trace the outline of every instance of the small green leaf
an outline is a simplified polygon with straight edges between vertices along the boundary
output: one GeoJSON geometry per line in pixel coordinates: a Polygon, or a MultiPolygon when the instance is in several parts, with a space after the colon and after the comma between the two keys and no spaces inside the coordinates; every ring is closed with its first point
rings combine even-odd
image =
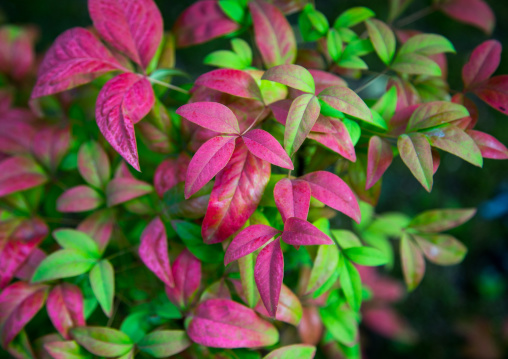
{"type": "Polygon", "coordinates": [[[258,302],[260,297],[256,285],[254,275],[254,270],[255,260],[254,253],[251,253],[239,259],[238,258],[238,263],[243,292],[247,304],[250,308],[254,308],[258,302]]]}
{"type": "Polygon", "coordinates": [[[356,33],[352,30],[348,28],[335,28],[338,32],[341,37],[342,41],[346,43],[349,43],[360,39],[356,33]]]}
{"type": "Polygon", "coordinates": [[[391,66],[391,69],[397,72],[404,74],[422,75],[435,76],[441,76],[442,74],[441,68],[439,66],[436,62],[425,56],[417,53],[408,53],[404,54],[398,54],[395,60],[391,66]]]}
{"type": "Polygon", "coordinates": [[[293,345],[285,346],[272,351],[263,358],[264,359],[313,359],[316,351],[315,347],[311,345],[301,344],[295,344],[293,345]]]}
{"type": "Polygon", "coordinates": [[[337,62],[340,58],[342,54],[342,41],[339,34],[336,30],[332,28],[328,31],[327,38],[327,49],[330,56],[334,62],[337,62]]]}
{"type": "Polygon", "coordinates": [[[409,291],[413,290],[420,284],[425,272],[425,262],[422,253],[414,241],[408,233],[404,233],[400,242],[400,253],[405,281],[409,291]]]}
{"type": "Polygon", "coordinates": [[[369,36],[376,52],[379,57],[385,64],[389,65],[395,53],[396,45],[396,41],[395,36],[393,32],[388,25],[381,21],[376,19],[366,20],[366,24],[369,36]]]}
{"type": "Polygon", "coordinates": [[[90,236],[83,232],[77,230],[69,229],[58,229],[53,232],[53,235],[58,244],[65,249],[71,249],[84,252],[88,254],[92,258],[100,259],[100,253],[97,244],[90,236]]]}
{"type": "Polygon", "coordinates": [[[380,114],[385,121],[389,121],[395,113],[397,104],[398,97],[397,99],[397,90],[396,86],[391,86],[389,90],[383,94],[383,96],[379,98],[377,102],[370,108],[380,114]]]}
{"type": "Polygon", "coordinates": [[[388,262],[388,258],[379,250],[375,248],[367,247],[352,247],[344,250],[344,254],[352,261],[360,265],[369,266],[377,266],[386,264],[388,262]]]}
{"type": "Polygon", "coordinates": [[[333,236],[339,244],[342,249],[345,249],[353,247],[358,247],[362,245],[360,239],[352,232],[348,230],[332,230],[332,234],[333,236]]]}
{"type": "Polygon", "coordinates": [[[33,283],[76,276],[88,272],[94,265],[97,261],[97,259],[84,252],[72,249],[63,249],[55,252],[51,254],[42,261],[37,268],[34,273],[31,280],[33,283]]]}
{"type": "Polygon", "coordinates": [[[229,18],[238,23],[242,23],[243,20],[245,16],[245,8],[240,5],[237,1],[231,0],[219,0],[218,3],[222,10],[229,18]]]}
{"type": "Polygon", "coordinates": [[[90,272],[90,282],[93,292],[105,314],[109,317],[111,317],[113,309],[113,303],[115,290],[114,273],[114,268],[108,260],[102,260],[95,265],[90,272]]]}
{"type": "Polygon", "coordinates": [[[358,324],[357,324],[354,312],[343,307],[340,307],[336,305],[330,305],[330,306],[319,308],[320,315],[324,325],[333,337],[333,338],[341,343],[351,346],[355,343],[358,335],[358,324]]]}
{"type": "Polygon", "coordinates": [[[361,136],[361,128],[358,123],[350,119],[345,118],[342,120],[348,131],[353,145],[354,146],[357,144],[361,136]]]}
{"type": "Polygon", "coordinates": [[[339,261],[339,251],[335,245],[320,245],[314,263],[307,286],[306,293],[312,293],[324,285],[330,278],[334,277],[335,272],[339,271],[338,267],[339,261]]]}
{"type": "Polygon", "coordinates": [[[151,330],[152,326],[150,322],[150,317],[151,313],[147,310],[142,310],[130,314],[126,316],[121,325],[120,330],[128,335],[134,343],[138,342],[151,330]]]}
{"type": "Polygon", "coordinates": [[[189,338],[184,330],[160,330],[148,334],[138,343],[138,347],[141,351],[146,353],[155,358],[166,358],[181,352],[191,345],[189,338]]]}
{"type": "Polygon", "coordinates": [[[323,101],[335,109],[374,125],[377,125],[373,120],[371,111],[359,96],[352,90],[346,87],[334,86],[325,89],[318,94],[319,99],[323,101]]]}
{"type": "Polygon", "coordinates": [[[234,52],[239,56],[242,61],[244,65],[244,67],[247,67],[251,65],[252,61],[252,52],[251,48],[248,43],[244,40],[239,38],[236,38],[231,40],[231,45],[234,52]]]}
{"type": "Polygon", "coordinates": [[[347,301],[350,307],[357,312],[360,310],[361,303],[362,299],[362,285],[360,276],[358,271],[352,263],[347,259],[343,256],[341,256],[339,263],[341,274],[340,278],[339,278],[341,286],[347,301]]]}
{"type": "Polygon", "coordinates": [[[442,234],[412,234],[413,237],[427,258],[432,262],[441,265],[453,265],[461,262],[467,253],[467,248],[453,236],[442,234]]]}
{"type": "Polygon", "coordinates": [[[345,47],[343,55],[344,58],[349,58],[367,55],[367,54],[371,53],[374,49],[372,44],[370,40],[368,39],[359,39],[361,40],[356,40],[351,42],[345,47]]]}
{"type": "Polygon", "coordinates": [[[44,344],[44,349],[54,358],[77,359],[92,359],[92,355],[85,350],[79,345],[74,341],[52,341],[44,344]]]}
{"type": "Polygon", "coordinates": [[[413,113],[410,118],[407,127],[406,132],[409,132],[434,127],[442,124],[451,122],[469,116],[469,112],[464,106],[450,102],[444,101],[435,101],[420,105],[413,113]]]}
{"type": "Polygon", "coordinates": [[[334,28],[338,29],[342,27],[351,27],[360,23],[370,18],[375,16],[375,13],[371,10],[365,7],[355,7],[347,10],[340,15],[337,19],[334,24],[334,28]]]}
{"type": "Polygon", "coordinates": [[[105,357],[116,357],[121,356],[129,352],[133,348],[133,344],[129,337],[124,333],[115,329],[103,327],[76,327],[70,330],[73,337],[80,345],[93,354],[105,357]]]}
{"type": "Polygon", "coordinates": [[[177,234],[192,254],[202,261],[208,263],[216,263],[223,262],[224,258],[224,252],[220,244],[215,244],[209,245],[204,243],[201,233],[201,226],[196,224],[180,220],[173,220],[171,223],[177,234]]]}
{"type": "Polygon", "coordinates": [[[457,227],[472,218],[476,213],[475,207],[470,209],[438,209],[426,211],[417,216],[409,223],[408,227],[422,232],[435,233],[448,230],[457,227]]]}
{"type": "Polygon", "coordinates": [[[406,43],[403,44],[399,51],[399,56],[406,54],[412,54],[416,53],[418,54],[427,56],[442,53],[448,52],[455,53],[455,49],[449,40],[444,37],[440,35],[430,34],[420,34],[412,37],[408,39],[406,43]]]}
{"type": "Polygon", "coordinates": [[[224,50],[220,50],[211,53],[207,55],[203,61],[204,65],[216,66],[216,67],[237,69],[241,70],[245,68],[246,66],[244,62],[239,55],[231,51],[224,50]]]}
{"type": "Polygon", "coordinates": [[[300,14],[298,20],[299,28],[304,41],[315,41],[319,39],[325,35],[329,28],[329,24],[327,18],[320,12],[316,10],[313,5],[309,3],[305,6],[303,10],[300,14]]]}
{"type": "Polygon", "coordinates": [[[314,80],[310,72],[302,66],[290,64],[286,64],[273,67],[267,70],[263,75],[261,79],[263,80],[267,80],[279,83],[310,94],[315,94],[315,85],[314,80]]]}

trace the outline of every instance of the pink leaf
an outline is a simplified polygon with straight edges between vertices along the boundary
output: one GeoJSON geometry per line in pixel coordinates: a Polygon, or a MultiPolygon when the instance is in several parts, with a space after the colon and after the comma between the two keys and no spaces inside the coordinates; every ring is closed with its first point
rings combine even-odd
{"type": "Polygon", "coordinates": [[[84,185],[80,185],[69,189],[64,192],[57,200],[57,210],[61,212],[67,212],[65,213],[76,212],[83,212],[92,210],[98,208],[104,201],[103,196],[94,189],[88,186],[84,185]]]}
{"type": "Polygon", "coordinates": [[[96,104],[96,117],[99,128],[106,139],[119,154],[130,164],[139,171],[140,169],[138,159],[137,147],[134,129],[134,124],[140,121],[150,110],[154,104],[155,100],[153,91],[150,82],[145,78],[139,75],[131,73],[124,73],[108,81],[100,91],[96,104]]]}
{"type": "Polygon", "coordinates": [[[370,188],[379,180],[390,165],[393,159],[393,155],[390,144],[384,140],[377,136],[373,136],[369,141],[368,155],[367,172],[366,187],[367,191],[370,188]]]}
{"type": "Polygon", "coordinates": [[[158,216],[156,217],[144,230],[141,236],[141,241],[139,249],[139,254],[141,259],[150,270],[156,274],[156,276],[168,286],[172,287],[175,285],[168,255],[168,249],[166,231],[164,225],[158,216]]]}
{"type": "Polygon", "coordinates": [[[492,78],[488,80],[482,85],[476,88],[475,92],[482,100],[495,109],[507,115],[508,115],[508,75],[500,75],[492,78]]]}
{"type": "Polygon", "coordinates": [[[329,172],[323,171],[317,171],[301,177],[301,179],[307,181],[311,188],[311,195],[320,201],[329,206],[347,215],[359,223],[360,221],[360,211],[358,203],[354,194],[344,181],[337,176],[329,172]]]}
{"type": "Polygon", "coordinates": [[[174,287],[172,288],[166,285],[166,293],[170,301],[181,308],[185,308],[189,305],[200,286],[201,280],[201,262],[186,249],[175,259],[175,260],[172,266],[172,270],[174,281],[174,287]]]}
{"type": "Polygon", "coordinates": [[[179,16],[174,25],[173,30],[176,36],[176,43],[177,47],[184,47],[199,44],[210,40],[233,32],[239,29],[239,25],[227,17],[221,9],[217,1],[207,0],[195,2],[189,7],[179,16]]]}
{"type": "Polygon", "coordinates": [[[303,309],[302,317],[300,322],[298,326],[298,332],[301,339],[302,343],[307,344],[317,345],[320,341],[324,330],[322,321],[319,314],[317,307],[313,306],[304,306],[303,309]]]}
{"type": "MultiPolygon", "coordinates": [[[[286,125],[287,118],[291,105],[293,101],[290,99],[286,99],[277,101],[269,105],[270,109],[271,109],[274,116],[279,123],[286,125]]],[[[328,133],[333,133],[337,131],[332,124],[329,118],[320,114],[314,125],[311,129],[311,132],[328,133]]]]}
{"type": "Polygon", "coordinates": [[[147,183],[133,178],[115,178],[109,182],[106,191],[107,203],[109,207],[126,202],[130,200],[144,195],[153,191],[153,187],[147,183]]]}
{"type": "Polygon", "coordinates": [[[283,168],[294,169],[294,167],[291,160],[278,141],[269,133],[260,129],[254,129],[242,136],[244,142],[251,153],[261,159],[283,168]]]}
{"type": "Polygon", "coordinates": [[[284,231],[281,237],[283,241],[294,246],[307,245],[325,245],[334,244],[330,237],[321,231],[313,225],[305,220],[295,217],[287,219],[284,225],[284,231]]]}
{"type": "Polygon", "coordinates": [[[24,282],[16,282],[3,290],[0,296],[0,333],[1,343],[4,348],[9,344],[24,327],[37,313],[43,306],[47,295],[48,287],[44,285],[31,285],[24,282]]]}
{"type": "MultiPolygon", "coordinates": [[[[332,128],[334,128],[334,132],[330,133],[323,133],[313,132],[309,133],[308,138],[312,139],[320,143],[324,146],[339,154],[350,161],[355,162],[356,160],[356,155],[353,143],[349,132],[343,122],[339,120],[334,120],[330,119],[329,122],[332,128]]],[[[319,117],[322,118],[327,119],[327,117],[321,116],[319,117]]],[[[316,124],[313,129],[316,127],[317,123],[316,124]]]]}
{"type": "Polygon", "coordinates": [[[452,18],[464,23],[472,25],[482,30],[487,34],[491,34],[495,25],[495,16],[488,4],[482,0],[452,0],[444,3],[439,9],[452,18]]]}
{"type": "Polygon", "coordinates": [[[268,346],[277,343],[279,336],[276,328],[268,322],[259,318],[253,310],[238,303],[225,299],[210,299],[200,303],[188,326],[187,332],[189,336],[194,342],[208,347],[229,348],[257,347],[268,346]]]}
{"type": "Polygon", "coordinates": [[[160,13],[155,3],[151,0],[140,0],[136,1],[124,0],[89,0],[88,3],[89,12],[95,27],[101,36],[114,47],[129,56],[132,60],[141,65],[146,69],[157,49],[161,41],[163,33],[163,21],[160,13]]]}
{"type": "Polygon", "coordinates": [[[60,129],[53,127],[48,127],[36,133],[33,140],[32,149],[33,154],[41,163],[54,172],[58,167],[61,161],[68,151],[70,142],[70,132],[68,128],[60,129]]]}
{"type": "Polygon", "coordinates": [[[15,156],[6,159],[0,162],[0,197],[2,197],[12,193],[25,190],[42,185],[48,180],[42,168],[33,160],[31,158],[19,156],[15,156]]]}
{"type": "MultiPolygon", "coordinates": [[[[302,318],[302,306],[300,301],[296,295],[286,286],[282,284],[281,288],[279,301],[276,314],[274,319],[281,321],[297,326],[302,318]]],[[[266,316],[270,316],[262,303],[258,301],[258,303],[254,309],[259,313],[266,316]]]]}
{"type": "Polygon", "coordinates": [[[482,157],[486,158],[495,159],[508,159],[508,150],[506,146],[492,136],[486,133],[474,130],[466,130],[467,134],[472,138],[480,150],[482,157]]]}
{"type": "Polygon", "coordinates": [[[35,247],[30,253],[28,257],[20,267],[16,271],[14,276],[19,279],[26,281],[29,281],[32,277],[36,269],[42,261],[47,257],[45,252],[37,247],[35,247]]]}
{"type": "Polygon", "coordinates": [[[209,244],[221,242],[241,228],[256,209],[258,205],[270,176],[270,164],[256,157],[249,152],[242,139],[238,138],[236,142],[236,147],[230,160],[224,169],[217,174],[214,187],[211,194],[207,211],[202,226],[202,233],[204,241],[209,244]]]}
{"type": "Polygon", "coordinates": [[[57,93],[90,82],[97,77],[107,72],[115,70],[127,71],[101,42],[88,30],[81,28],[73,28],[63,33],[57,38],[52,46],[47,52],[40,66],[37,82],[32,93],[31,97],[36,98],[57,93]]]}
{"type": "Polygon", "coordinates": [[[185,177],[188,167],[190,160],[189,156],[185,153],[181,153],[178,158],[170,158],[163,161],[157,168],[154,175],[154,186],[157,193],[161,199],[165,192],[175,186],[177,183],[185,181],[185,177]]]}
{"type": "Polygon", "coordinates": [[[14,120],[14,121],[3,113],[0,118],[0,153],[11,154],[28,154],[32,146],[34,136],[37,132],[37,129],[31,124],[26,121],[22,121],[21,119],[14,120]]]}
{"type": "Polygon", "coordinates": [[[232,262],[253,252],[261,247],[276,235],[280,234],[280,231],[267,225],[257,224],[248,227],[238,233],[228,247],[225,254],[224,260],[224,264],[227,265],[232,262]]]}
{"type": "Polygon", "coordinates": [[[275,317],[277,310],[284,273],[284,261],[279,238],[264,247],[259,254],[256,261],[254,273],[256,284],[265,307],[270,317],[275,317]]]}
{"type": "Polygon", "coordinates": [[[34,30],[29,28],[23,28],[5,25],[0,30],[0,72],[11,76],[16,80],[21,80],[34,69],[33,68],[35,58],[34,43],[36,39],[36,34],[34,30]]]}
{"type": "Polygon", "coordinates": [[[274,197],[276,205],[282,217],[283,223],[289,218],[296,217],[306,221],[309,210],[311,193],[310,185],[305,181],[299,180],[291,180],[283,177],[274,187],[274,197]]]}
{"type": "Polygon", "coordinates": [[[462,70],[462,76],[465,88],[470,88],[483,82],[491,77],[498,67],[501,59],[502,46],[497,40],[488,40],[475,48],[470,57],[468,62],[464,66],[462,70]]]}
{"type": "Polygon", "coordinates": [[[292,29],[289,23],[283,14],[274,6],[263,1],[254,1],[249,3],[249,7],[253,22],[254,27],[255,41],[260,52],[266,67],[268,68],[279,65],[295,63],[296,55],[297,50],[295,37],[292,29]]]}
{"type": "Polygon", "coordinates": [[[217,69],[204,74],[198,77],[195,82],[196,85],[200,85],[222,92],[239,97],[250,99],[256,99],[262,101],[261,93],[258,85],[253,77],[248,73],[240,70],[232,69],[217,69]]]}
{"type": "Polygon", "coordinates": [[[240,130],[236,116],[234,114],[229,108],[222,104],[215,102],[196,102],[184,105],[177,109],[176,113],[188,120],[202,127],[219,133],[230,134],[239,134],[240,130]]]}
{"type": "Polygon", "coordinates": [[[325,89],[329,87],[336,86],[347,87],[347,83],[341,78],[333,74],[328,72],[315,69],[308,69],[314,79],[315,84],[316,88],[315,94],[317,95],[325,89]]]}
{"type": "Polygon", "coordinates": [[[115,223],[115,215],[113,210],[109,209],[104,209],[99,211],[94,212],[78,225],[77,230],[84,232],[90,236],[97,243],[99,248],[101,252],[105,249],[111,237],[115,223]]]}
{"type": "Polygon", "coordinates": [[[204,143],[195,154],[190,162],[188,167],[185,185],[185,198],[188,199],[191,195],[195,193],[213,178],[219,172],[227,165],[235,149],[235,137],[227,136],[217,136],[204,143]]]}
{"type": "Polygon", "coordinates": [[[68,331],[73,327],[86,325],[84,315],[83,308],[84,304],[83,300],[83,296],[79,287],[69,283],[63,283],[54,287],[49,294],[47,300],[47,308],[48,314],[54,326],[65,339],[70,339],[68,331]]]}

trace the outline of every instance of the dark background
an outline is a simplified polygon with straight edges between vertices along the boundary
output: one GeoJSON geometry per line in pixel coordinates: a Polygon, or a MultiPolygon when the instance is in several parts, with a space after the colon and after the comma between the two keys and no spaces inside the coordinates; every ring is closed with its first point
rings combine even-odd
{"type": "MultiPolygon", "coordinates": [[[[450,267],[439,267],[427,262],[427,271],[421,286],[397,306],[419,335],[419,341],[414,345],[403,345],[377,336],[366,329],[367,354],[369,358],[508,358],[508,303],[507,299],[508,271],[508,166],[505,161],[485,160],[483,169],[477,168],[451,155],[445,154],[435,178],[434,190],[428,195],[397,158],[385,176],[378,212],[399,211],[411,215],[431,208],[460,207],[479,207],[479,213],[472,221],[451,232],[466,244],[470,252],[462,264],[450,267]],[[470,353],[472,344],[478,350],[470,353]]],[[[2,23],[35,24],[40,28],[40,39],[36,47],[39,52],[44,51],[60,33],[71,27],[91,25],[85,0],[1,0],[0,5],[3,15],[2,23]]],[[[450,39],[457,51],[457,55],[448,55],[450,89],[461,91],[462,87],[460,75],[462,67],[473,48],[488,38],[480,30],[454,21],[439,13],[434,13],[405,27],[441,34],[450,39]]],[[[388,0],[317,0],[316,7],[326,15],[332,24],[338,14],[351,7],[362,5],[373,9],[380,19],[385,19],[388,11],[388,0]]],[[[227,40],[219,39],[206,44],[177,52],[178,67],[196,75],[208,69],[201,64],[205,55],[213,50],[230,48],[227,40]]],[[[508,74],[508,1],[488,0],[497,17],[497,24],[492,38],[499,40],[504,46],[502,61],[496,74],[508,74]]],[[[478,101],[480,116],[477,129],[493,134],[504,144],[508,144],[508,118],[478,101]]],[[[194,1],[187,0],[156,1],[163,15],[166,29],[170,29],[178,15],[194,1]]],[[[403,15],[407,16],[429,5],[430,1],[415,1],[403,15]]],[[[398,264],[391,275],[401,278],[398,264]]],[[[296,25],[297,15],[292,15],[289,20],[296,25]]]]}

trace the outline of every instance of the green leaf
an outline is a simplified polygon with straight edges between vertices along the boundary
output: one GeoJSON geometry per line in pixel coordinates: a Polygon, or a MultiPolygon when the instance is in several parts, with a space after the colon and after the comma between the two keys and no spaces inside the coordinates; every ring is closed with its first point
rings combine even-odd
{"type": "Polygon", "coordinates": [[[306,293],[310,293],[314,292],[325,284],[330,278],[334,277],[334,274],[339,272],[338,266],[339,262],[339,251],[335,245],[320,245],[314,263],[307,286],[306,293]]]}
{"type": "Polygon", "coordinates": [[[152,326],[150,322],[150,318],[151,314],[149,310],[142,310],[129,314],[123,321],[120,327],[120,330],[128,335],[134,343],[138,342],[151,330],[152,326]]]}
{"type": "Polygon", "coordinates": [[[357,312],[360,310],[361,303],[362,299],[362,285],[360,276],[358,271],[352,263],[347,259],[341,255],[339,263],[341,274],[340,278],[339,278],[341,286],[347,301],[350,307],[357,312]]]}
{"type": "Polygon", "coordinates": [[[320,315],[324,325],[333,337],[336,340],[350,346],[355,343],[358,335],[358,326],[356,321],[354,312],[343,307],[340,307],[336,305],[330,305],[330,306],[319,308],[320,315]]]}
{"type": "Polygon", "coordinates": [[[222,10],[229,18],[238,23],[242,23],[243,20],[245,15],[245,8],[240,5],[237,1],[231,0],[219,0],[218,3],[222,10]]]}
{"type": "Polygon", "coordinates": [[[248,43],[244,40],[239,38],[236,38],[231,40],[231,45],[234,52],[239,56],[242,61],[244,65],[244,67],[247,67],[251,65],[252,61],[252,52],[251,48],[248,43]]]}
{"type": "Polygon", "coordinates": [[[90,282],[93,292],[105,314],[109,317],[111,317],[113,309],[113,304],[115,289],[114,272],[114,268],[108,260],[102,260],[93,267],[89,274],[90,282]]]}
{"type": "Polygon", "coordinates": [[[317,97],[311,94],[302,94],[293,101],[289,110],[284,135],[284,148],[291,157],[301,146],[314,125],[320,113],[320,105],[317,97]]]}
{"type": "Polygon", "coordinates": [[[58,229],[53,232],[53,235],[58,244],[65,249],[71,249],[84,252],[92,258],[96,259],[100,258],[100,252],[97,244],[90,236],[83,232],[77,230],[69,229],[58,229]]]}
{"type": "Polygon", "coordinates": [[[140,351],[144,352],[156,358],[165,358],[181,352],[191,345],[189,338],[184,330],[159,330],[151,333],[145,336],[138,344],[140,351]]]}
{"type": "Polygon", "coordinates": [[[369,266],[376,266],[383,265],[388,263],[388,258],[379,250],[375,248],[367,247],[352,247],[344,250],[344,254],[352,261],[360,265],[369,266]]]}
{"type": "Polygon", "coordinates": [[[180,220],[173,220],[171,223],[180,239],[181,238],[185,245],[193,255],[200,260],[207,263],[216,263],[223,262],[224,258],[224,252],[220,244],[215,244],[209,245],[204,243],[201,234],[201,226],[196,224],[180,220]]]}
{"type": "Polygon", "coordinates": [[[345,249],[353,247],[358,247],[362,245],[360,239],[352,232],[348,230],[332,230],[332,234],[335,239],[339,244],[342,249],[345,249]]]}
{"type": "Polygon", "coordinates": [[[404,214],[395,212],[391,213],[388,212],[381,215],[376,218],[371,224],[368,228],[368,230],[373,232],[391,237],[400,237],[402,231],[409,223],[411,219],[404,214]]]}
{"type": "Polygon", "coordinates": [[[444,37],[440,35],[430,34],[419,34],[408,39],[402,46],[399,51],[399,55],[410,54],[417,53],[418,54],[427,56],[442,53],[448,52],[455,53],[455,49],[449,40],[444,37]]]}
{"type": "Polygon", "coordinates": [[[412,133],[408,135],[404,134],[399,136],[397,146],[401,157],[403,161],[415,177],[429,193],[431,191],[433,183],[433,163],[430,145],[425,135],[418,133],[412,133]]]}
{"type": "Polygon", "coordinates": [[[435,101],[420,105],[412,114],[408,123],[406,131],[407,132],[429,128],[454,121],[468,116],[470,115],[468,111],[464,106],[450,102],[444,101],[435,101]]]}
{"type": "Polygon", "coordinates": [[[387,65],[389,65],[395,53],[396,45],[396,41],[395,36],[393,32],[388,25],[381,21],[376,19],[371,19],[366,21],[367,30],[373,46],[377,54],[382,61],[387,65]]]}
{"type": "Polygon", "coordinates": [[[71,249],[63,249],[55,252],[51,254],[42,261],[37,268],[34,273],[31,280],[33,283],[76,276],[88,272],[94,265],[97,261],[97,259],[84,252],[71,249]]]}
{"type": "Polygon", "coordinates": [[[263,80],[267,80],[279,83],[310,94],[315,94],[315,85],[314,80],[310,72],[302,66],[290,64],[286,64],[273,67],[267,70],[263,75],[261,79],[263,80]]]}
{"type": "Polygon", "coordinates": [[[472,218],[476,213],[476,208],[471,208],[469,209],[438,209],[426,211],[417,216],[409,223],[408,227],[422,232],[435,233],[448,230],[457,227],[472,218]]]}
{"type": "Polygon", "coordinates": [[[370,110],[360,97],[353,91],[349,88],[337,86],[333,86],[325,89],[319,93],[318,98],[337,110],[377,126],[377,125],[373,120],[372,115],[370,110]]]}
{"type": "Polygon", "coordinates": [[[396,86],[391,86],[389,90],[383,94],[383,96],[379,98],[376,103],[370,108],[380,114],[385,121],[389,121],[395,113],[397,104],[398,97],[397,99],[397,90],[396,86]]]}
{"type": "Polygon", "coordinates": [[[350,119],[344,118],[342,121],[346,127],[349,133],[353,146],[355,146],[358,142],[361,136],[361,128],[358,123],[350,119]]]}
{"type": "Polygon", "coordinates": [[[91,326],[87,327],[76,327],[71,329],[71,334],[76,341],[87,350],[93,354],[105,357],[114,357],[121,356],[129,352],[133,348],[133,344],[129,337],[124,333],[115,329],[103,327],[96,327],[91,326]]]}
{"type": "Polygon", "coordinates": [[[315,41],[319,39],[325,35],[329,28],[329,24],[327,18],[320,12],[316,10],[312,4],[307,4],[302,11],[299,16],[298,21],[300,31],[304,41],[315,41]]]}
{"type": "Polygon", "coordinates": [[[327,49],[330,56],[334,62],[337,62],[340,58],[342,54],[342,41],[339,33],[333,28],[328,31],[327,36],[327,49]]]}
{"type": "Polygon", "coordinates": [[[251,253],[239,259],[238,258],[238,263],[243,292],[247,305],[251,308],[255,307],[259,300],[259,293],[256,286],[254,275],[254,268],[255,262],[254,253],[251,253]]]}
{"type": "Polygon", "coordinates": [[[352,30],[348,28],[335,28],[338,32],[341,37],[342,41],[346,43],[349,43],[360,39],[356,33],[352,30]]]}
{"type": "Polygon", "coordinates": [[[270,353],[263,357],[263,359],[313,359],[316,351],[315,347],[311,345],[301,344],[295,344],[293,345],[285,346],[272,351],[270,353]]]}
{"type": "Polygon", "coordinates": [[[417,53],[409,53],[405,54],[398,54],[395,60],[391,66],[391,69],[397,72],[404,74],[420,75],[437,76],[441,76],[442,74],[441,68],[439,66],[436,62],[425,56],[417,53]]]}
{"type": "Polygon", "coordinates": [[[44,349],[54,358],[77,359],[91,359],[92,355],[85,350],[79,345],[74,341],[53,341],[44,344],[44,349]]]}
{"type": "Polygon", "coordinates": [[[385,236],[381,234],[368,230],[362,233],[362,238],[366,243],[382,252],[385,257],[386,257],[387,261],[386,268],[390,270],[393,266],[394,258],[394,253],[392,245],[389,239],[385,236]]]}
{"type": "Polygon", "coordinates": [[[237,69],[242,70],[247,66],[244,62],[239,55],[231,51],[224,50],[220,50],[211,53],[207,55],[203,61],[204,65],[216,66],[216,67],[237,69]]]}
{"type": "Polygon", "coordinates": [[[370,53],[374,50],[372,43],[369,39],[358,39],[360,40],[355,40],[351,42],[345,47],[344,52],[342,56],[346,59],[366,55],[370,53]]]}
{"type": "Polygon", "coordinates": [[[444,234],[412,234],[413,237],[427,258],[433,263],[441,265],[453,265],[461,262],[467,253],[467,248],[453,236],[444,234]]]}
{"type": "Polygon", "coordinates": [[[400,242],[400,252],[402,265],[405,281],[409,291],[413,290],[420,284],[425,272],[425,262],[421,251],[414,241],[408,233],[404,233],[400,242]]]}
{"type": "Polygon", "coordinates": [[[375,13],[371,10],[365,7],[355,7],[347,10],[340,15],[336,20],[333,27],[337,29],[343,27],[351,27],[370,18],[375,16],[375,13]]]}

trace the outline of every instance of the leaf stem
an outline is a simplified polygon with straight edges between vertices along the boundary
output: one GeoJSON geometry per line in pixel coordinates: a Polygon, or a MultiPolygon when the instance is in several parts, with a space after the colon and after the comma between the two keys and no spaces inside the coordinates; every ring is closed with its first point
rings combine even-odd
{"type": "Polygon", "coordinates": [[[186,90],[168,83],[151,78],[148,78],[149,81],[156,84],[163,86],[168,88],[185,94],[189,94],[189,91],[186,90]]]}
{"type": "Polygon", "coordinates": [[[263,107],[263,108],[259,114],[256,117],[246,130],[241,133],[241,135],[243,135],[247,133],[257,122],[261,116],[265,111],[266,109],[266,107],[263,107]]]}
{"type": "Polygon", "coordinates": [[[385,75],[388,70],[389,69],[386,69],[379,73],[364,84],[354,90],[357,94],[358,93],[362,91],[369,86],[375,81],[379,78],[385,75]]]}
{"type": "Polygon", "coordinates": [[[396,22],[395,27],[403,27],[408,25],[424,17],[429,15],[437,10],[435,7],[429,6],[403,18],[396,22]]]}

